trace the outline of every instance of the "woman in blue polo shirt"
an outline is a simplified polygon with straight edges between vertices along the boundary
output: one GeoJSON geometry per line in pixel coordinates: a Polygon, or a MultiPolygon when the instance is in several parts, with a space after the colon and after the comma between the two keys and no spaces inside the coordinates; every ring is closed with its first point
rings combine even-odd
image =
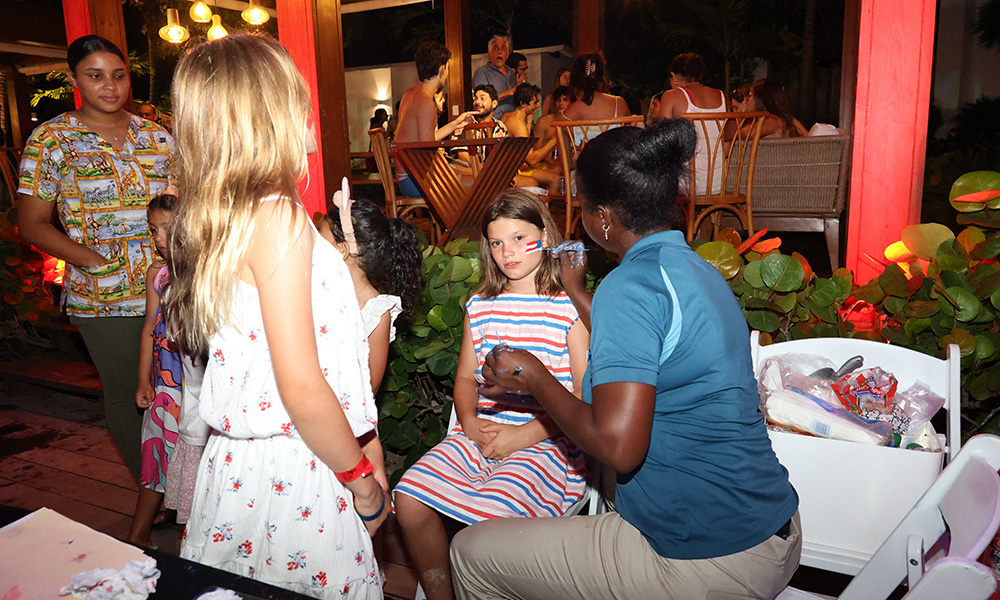
{"type": "Polygon", "coordinates": [[[762,417],[752,369],[747,326],[731,290],[718,271],[689,248],[683,235],[683,210],[676,204],[678,183],[695,148],[695,131],[688,121],[675,118],[651,129],[617,128],[592,140],[578,158],[577,182],[585,229],[602,247],[623,257],[621,264],[604,279],[593,300],[590,365],[584,378],[583,402],[566,393],[529,353],[500,346],[486,362],[484,378],[496,384],[487,394],[518,390],[537,397],[565,434],[595,458],[617,471],[616,512],[588,517],[493,521],[475,525],[457,535],[450,549],[457,597],[464,598],[771,598],[786,585],[798,564],[801,548],[796,495],[771,448],[762,417]]]}

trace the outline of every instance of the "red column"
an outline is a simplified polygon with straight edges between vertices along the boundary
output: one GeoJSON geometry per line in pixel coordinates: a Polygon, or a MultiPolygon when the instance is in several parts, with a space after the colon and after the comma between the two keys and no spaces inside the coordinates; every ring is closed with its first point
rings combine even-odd
{"type": "Polygon", "coordinates": [[[845,265],[855,273],[856,281],[866,282],[882,270],[864,255],[882,258],[885,247],[900,238],[903,226],[919,223],[926,144],[928,110],[932,69],[936,0],[862,0],[861,5],[856,104],[853,130],[854,140],[845,265]]]}
{"type": "MultiPolygon", "coordinates": [[[[79,37],[92,34],[100,35],[113,43],[127,56],[128,52],[122,10],[122,4],[120,0],[63,0],[64,23],[66,30],[67,44],[71,43],[79,37]]],[[[131,111],[132,106],[131,92],[124,108],[131,111]]],[[[76,106],[80,107],[80,101],[78,93],[74,92],[76,106]]]]}
{"type": "Polygon", "coordinates": [[[66,31],[67,43],[72,43],[73,40],[84,35],[88,35],[93,32],[90,11],[89,0],[63,0],[63,8],[65,25],[66,31]]]}
{"type": "MultiPolygon", "coordinates": [[[[277,21],[279,42],[287,49],[310,88],[312,113],[312,120],[315,128],[316,148],[323,149],[319,97],[317,77],[315,34],[313,4],[312,0],[277,0],[276,5],[278,16],[277,21]]],[[[310,214],[317,212],[326,212],[326,198],[323,172],[323,153],[318,151],[309,156],[307,180],[300,185],[300,194],[304,205],[310,214]]]]}

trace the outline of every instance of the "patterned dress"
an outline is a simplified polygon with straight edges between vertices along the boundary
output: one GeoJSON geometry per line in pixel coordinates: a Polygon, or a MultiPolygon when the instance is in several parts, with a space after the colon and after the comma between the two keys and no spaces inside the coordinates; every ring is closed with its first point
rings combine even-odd
{"type": "MultiPolygon", "coordinates": [[[[564,437],[545,440],[498,461],[485,458],[477,444],[469,439],[458,423],[445,439],[426,454],[404,474],[394,491],[411,496],[446,516],[467,524],[491,518],[559,516],[583,495],[585,484],[585,459],[581,450],[564,437]]],[[[501,341],[512,347],[530,350],[563,385],[573,392],[567,336],[570,328],[579,316],[569,297],[563,292],[553,297],[505,292],[495,299],[485,300],[473,295],[466,307],[478,362],[475,376],[479,381],[486,354],[501,341]]],[[[506,395],[495,399],[479,398],[478,417],[517,426],[531,421],[545,410],[530,396],[506,395]]]]}
{"type": "MultiPolygon", "coordinates": [[[[154,318],[153,341],[153,367],[151,375],[151,383],[154,393],[152,404],[144,413],[142,425],[141,468],[140,484],[163,494],[168,465],[178,438],[178,428],[183,374],[181,356],[166,337],[166,325],[162,317],[161,309],[157,308],[154,318]]],[[[165,264],[157,274],[154,281],[154,288],[158,296],[162,294],[163,287],[168,277],[168,268],[165,264]]]]}
{"type": "MultiPolygon", "coordinates": [[[[381,583],[369,536],[355,510],[352,495],[300,439],[278,394],[256,288],[241,282],[232,325],[225,327],[210,340],[208,363],[202,385],[199,413],[215,430],[205,448],[181,556],[317,598],[382,598],[381,583]]],[[[312,260],[312,307],[320,364],[328,383],[336,394],[356,437],[375,429],[378,411],[372,396],[368,363],[368,347],[351,278],[339,252],[317,234],[312,260]]]]}

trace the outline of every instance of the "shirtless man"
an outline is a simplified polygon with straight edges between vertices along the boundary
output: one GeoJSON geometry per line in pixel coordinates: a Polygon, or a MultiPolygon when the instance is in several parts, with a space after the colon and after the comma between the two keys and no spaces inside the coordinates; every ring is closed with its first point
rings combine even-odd
{"type": "MultiPolygon", "coordinates": [[[[437,110],[434,97],[437,92],[443,89],[447,82],[448,72],[448,62],[452,54],[443,44],[428,41],[420,44],[415,53],[414,58],[420,82],[406,91],[400,102],[398,123],[396,127],[394,141],[398,143],[443,140],[474,120],[475,111],[465,112],[443,127],[437,128],[437,110]]],[[[407,174],[397,170],[399,186],[404,195],[414,197],[423,195],[407,174]]]]}
{"type": "MultiPolygon", "coordinates": [[[[528,83],[523,83],[518,85],[512,97],[516,108],[504,115],[502,121],[511,137],[532,137],[533,116],[540,105],[540,91],[538,87],[528,83]]],[[[556,138],[552,136],[539,147],[533,148],[528,154],[518,173],[519,177],[534,179],[536,184],[522,183],[518,185],[534,185],[546,188],[551,191],[558,188],[560,181],[560,173],[546,169],[542,163],[545,158],[550,155],[557,142],[556,138]]]]}

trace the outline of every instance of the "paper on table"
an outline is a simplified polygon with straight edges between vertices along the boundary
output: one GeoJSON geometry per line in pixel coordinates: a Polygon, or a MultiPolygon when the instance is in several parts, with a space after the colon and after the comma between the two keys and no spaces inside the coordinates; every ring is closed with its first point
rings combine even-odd
{"type": "Polygon", "coordinates": [[[129,561],[144,562],[148,557],[138,549],[72,520],[50,509],[42,508],[0,529],[0,598],[16,585],[19,589],[21,600],[51,600],[59,597],[60,589],[69,584],[73,574],[104,567],[122,570],[129,561]]]}

